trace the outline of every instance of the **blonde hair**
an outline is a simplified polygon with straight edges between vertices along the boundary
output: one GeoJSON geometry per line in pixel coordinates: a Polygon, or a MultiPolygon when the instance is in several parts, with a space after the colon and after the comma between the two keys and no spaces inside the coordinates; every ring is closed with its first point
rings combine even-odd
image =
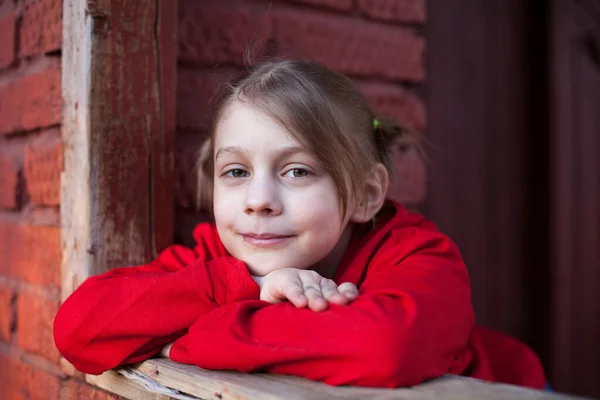
{"type": "Polygon", "coordinates": [[[363,200],[365,184],[364,172],[377,163],[382,163],[391,175],[389,147],[400,135],[409,134],[416,138],[415,133],[392,121],[376,117],[362,93],[350,79],[313,61],[275,60],[258,64],[241,77],[226,85],[216,105],[209,138],[202,147],[198,161],[198,209],[212,211],[213,168],[214,156],[213,139],[217,126],[233,102],[248,103],[276,121],[318,158],[327,172],[332,178],[340,195],[341,208],[345,214],[350,199],[363,200]]]}

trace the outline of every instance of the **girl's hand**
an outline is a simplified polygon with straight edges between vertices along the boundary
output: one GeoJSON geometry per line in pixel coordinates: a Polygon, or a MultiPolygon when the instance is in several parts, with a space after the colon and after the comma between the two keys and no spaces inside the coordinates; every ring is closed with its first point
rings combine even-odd
{"type": "Polygon", "coordinates": [[[328,303],[344,305],[357,298],[359,293],[355,285],[349,282],[343,283],[338,286],[333,280],[324,278],[316,272],[311,270],[303,270],[291,268],[283,268],[272,272],[264,277],[253,277],[254,279],[261,288],[260,295],[260,299],[272,303],[276,303],[287,300],[299,308],[308,307],[314,311],[322,311],[328,308],[328,303]]]}

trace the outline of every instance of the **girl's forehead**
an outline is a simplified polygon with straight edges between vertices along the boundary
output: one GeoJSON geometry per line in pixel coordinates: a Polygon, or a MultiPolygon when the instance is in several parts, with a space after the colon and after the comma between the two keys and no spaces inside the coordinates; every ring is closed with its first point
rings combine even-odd
{"type": "Polygon", "coordinates": [[[217,151],[222,147],[228,147],[233,146],[255,148],[290,147],[305,147],[302,143],[291,134],[288,130],[275,120],[263,112],[250,105],[237,101],[229,106],[226,112],[222,116],[217,125],[214,133],[215,149],[217,151]]]}

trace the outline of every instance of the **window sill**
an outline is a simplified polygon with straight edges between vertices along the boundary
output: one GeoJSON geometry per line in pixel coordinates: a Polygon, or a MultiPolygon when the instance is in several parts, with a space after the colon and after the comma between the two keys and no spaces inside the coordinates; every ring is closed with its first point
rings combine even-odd
{"type": "Polygon", "coordinates": [[[394,389],[376,389],[356,387],[336,387],[295,377],[269,374],[248,374],[206,370],[193,366],[180,364],[166,359],[152,359],[133,366],[107,372],[98,376],[87,375],[88,382],[110,392],[129,399],[152,400],[166,400],[170,399],[191,400],[200,399],[207,400],[250,399],[273,400],[318,399],[349,399],[364,398],[422,400],[434,398],[449,399],[475,398],[480,399],[505,399],[509,398],[530,399],[575,399],[575,397],[548,393],[509,385],[487,383],[479,380],[453,375],[447,375],[427,383],[410,388],[394,389]]]}

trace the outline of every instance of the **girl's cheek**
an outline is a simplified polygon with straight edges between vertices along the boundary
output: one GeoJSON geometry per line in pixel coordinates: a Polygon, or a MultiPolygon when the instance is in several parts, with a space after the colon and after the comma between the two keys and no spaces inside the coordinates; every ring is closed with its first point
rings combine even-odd
{"type": "Polygon", "coordinates": [[[230,192],[232,192],[231,188],[228,188],[222,185],[223,184],[216,183],[214,187],[214,193],[215,207],[222,203],[227,202],[231,202],[234,197],[236,197],[230,192]]]}
{"type": "Polygon", "coordinates": [[[214,216],[217,221],[227,219],[227,216],[232,214],[234,210],[235,205],[233,204],[234,196],[228,195],[226,191],[222,191],[215,187],[215,190],[213,198],[214,210],[214,216]]]}

